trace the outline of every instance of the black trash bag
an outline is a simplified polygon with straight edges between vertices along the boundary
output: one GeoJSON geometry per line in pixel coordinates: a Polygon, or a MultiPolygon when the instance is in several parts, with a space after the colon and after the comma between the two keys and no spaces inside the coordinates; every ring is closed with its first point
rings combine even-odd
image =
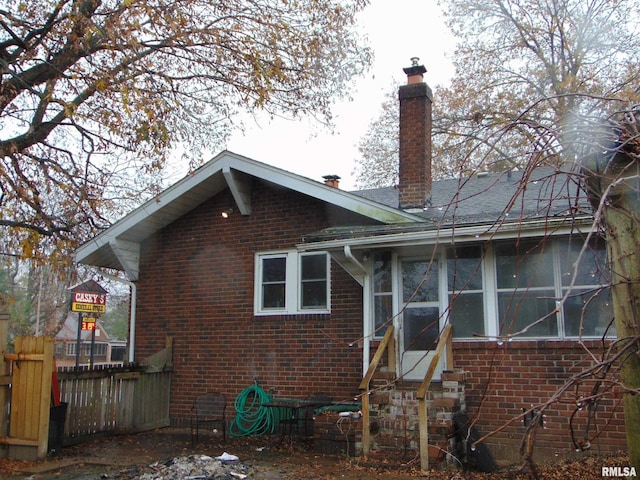
{"type": "Polygon", "coordinates": [[[68,404],[63,402],[56,406],[50,406],[50,413],[48,437],[48,453],[55,455],[59,455],[62,451],[64,436],[64,431],[68,404]]]}
{"type": "Polygon", "coordinates": [[[463,464],[465,469],[475,470],[488,473],[496,471],[499,468],[489,450],[487,446],[483,443],[477,444],[474,449],[472,446],[481,436],[474,425],[470,427],[471,423],[466,413],[460,411],[453,414],[454,431],[456,446],[454,454],[463,464]]]}

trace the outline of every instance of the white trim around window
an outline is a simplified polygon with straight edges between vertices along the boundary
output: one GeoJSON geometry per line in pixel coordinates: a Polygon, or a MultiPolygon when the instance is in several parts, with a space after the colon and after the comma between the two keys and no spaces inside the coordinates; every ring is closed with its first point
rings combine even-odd
{"type": "MultiPolygon", "coordinates": [[[[440,311],[449,318],[442,318],[453,325],[454,339],[461,340],[492,339],[506,337],[524,340],[546,339],[600,338],[605,334],[615,337],[615,328],[609,324],[613,316],[607,278],[606,250],[602,241],[596,239],[582,252],[584,239],[580,235],[556,237],[543,241],[539,238],[500,240],[488,243],[461,243],[456,246],[457,252],[449,245],[442,246],[437,256],[439,264],[437,271],[439,275],[440,311]],[[451,268],[456,268],[456,275],[451,275],[451,268]]],[[[392,282],[385,279],[398,276],[399,265],[408,258],[414,258],[415,250],[382,250],[375,253],[372,265],[373,284],[372,291],[374,317],[372,321],[378,339],[384,334],[386,325],[401,312],[403,307],[401,281],[392,282]]],[[[421,258],[428,263],[433,255],[424,246],[421,258]]],[[[430,287],[435,290],[435,283],[430,287]]]]}
{"type": "Polygon", "coordinates": [[[294,250],[286,251],[262,252],[255,255],[254,304],[254,315],[330,313],[330,267],[329,256],[324,252],[300,253],[294,250]]]}

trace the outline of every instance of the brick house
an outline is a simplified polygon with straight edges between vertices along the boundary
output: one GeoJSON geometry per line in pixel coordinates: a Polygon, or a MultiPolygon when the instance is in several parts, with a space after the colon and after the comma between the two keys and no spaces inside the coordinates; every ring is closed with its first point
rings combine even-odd
{"type": "MultiPolygon", "coordinates": [[[[92,349],[93,349],[93,366],[108,365],[122,365],[125,358],[126,342],[111,338],[99,320],[95,324],[95,334],[90,330],[81,330],[79,364],[83,366],[90,366],[92,349]],[[92,334],[94,337],[92,342],[92,334]]],[[[62,327],[56,334],[54,338],[54,354],[57,367],[70,367],[75,366],[78,343],[78,314],[74,312],[69,312],[62,327]]]]}
{"type": "MultiPolygon", "coordinates": [[[[173,424],[185,425],[194,395],[210,390],[222,391],[232,401],[243,388],[254,383],[287,397],[303,397],[315,391],[330,392],[335,401],[353,401],[364,373],[388,325],[394,324],[397,359],[392,391],[376,404],[377,413],[402,412],[373,436],[377,446],[408,446],[403,438],[415,431],[414,391],[424,372],[439,333],[446,323],[453,325],[453,363],[464,379],[462,405],[482,435],[494,430],[532,406],[543,404],[571,377],[592,363],[585,346],[600,351],[612,314],[604,274],[603,245],[592,240],[577,270],[573,266],[592,222],[587,202],[565,186],[563,175],[551,169],[477,175],[471,178],[431,181],[431,91],[422,78],[424,67],[415,65],[405,70],[409,82],[400,88],[400,180],[398,188],[348,192],[336,188],[336,177],[328,176],[326,185],[226,151],[123,218],[77,250],[79,263],[124,271],[136,287],[135,356],[137,360],[164,348],[166,335],[174,338],[174,370],[170,414],[173,424]]],[[[623,413],[615,398],[599,402],[585,435],[586,417],[576,406],[581,395],[588,396],[593,384],[586,382],[579,388],[568,389],[545,413],[544,426],[537,434],[537,451],[546,457],[573,452],[586,435],[599,452],[615,452],[625,446],[623,413]]],[[[498,460],[516,460],[525,425],[521,418],[485,441],[498,460]]],[[[431,386],[439,387],[441,366],[431,386]]]]}

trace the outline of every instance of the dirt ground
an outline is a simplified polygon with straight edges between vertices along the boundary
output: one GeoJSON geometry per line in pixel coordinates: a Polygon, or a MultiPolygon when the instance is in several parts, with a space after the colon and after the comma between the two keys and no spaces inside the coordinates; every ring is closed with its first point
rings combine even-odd
{"type": "MultiPolygon", "coordinates": [[[[324,455],[314,452],[303,442],[294,440],[293,445],[286,439],[270,436],[247,438],[228,437],[223,444],[221,436],[207,436],[192,448],[189,430],[169,428],[165,428],[147,432],[129,435],[103,436],[76,445],[64,447],[58,455],[53,455],[44,460],[35,462],[18,461],[0,458],[0,479],[15,480],[23,479],[34,480],[88,480],[103,479],[130,480],[146,473],[159,471],[173,458],[195,454],[216,457],[226,452],[236,456],[248,469],[247,480],[305,479],[310,480],[404,480],[422,477],[434,480],[472,480],[523,479],[529,476],[518,472],[517,468],[506,469],[490,474],[452,470],[420,472],[419,460],[413,452],[407,456],[358,458],[324,455]]],[[[626,457],[622,455],[606,459],[588,456],[578,461],[564,462],[540,468],[540,479],[601,479],[601,466],[627,466],[626,457]]]]}

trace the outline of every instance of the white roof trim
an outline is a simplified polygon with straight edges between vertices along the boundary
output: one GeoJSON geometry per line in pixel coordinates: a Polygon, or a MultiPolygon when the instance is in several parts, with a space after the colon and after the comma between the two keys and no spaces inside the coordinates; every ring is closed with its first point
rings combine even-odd
{"type": "Polygon", "coordinates": [[[254,177],[263,179],[270,182],[310,196],[384,223],[403,223],[424,222],[422,218],[413,214],[372,201],[344,190],[328,186],[321,182],[317,181],[229,152],[225,152],[225,165],[230,169],[245,173],[254,177]]]}
{"type": "Polygon", "coordinates": [[[451,228],[451,227],[412,232],[403,232],[373,235],[305,243],[301,243],[296,246],[299,251],[342,251],[347,245],[351,248],[388,248],[421,245],[449,244],[453,242],[477,242],[515,238],[520,236],[533,237],[567,235],[577,232],[577,227],[582,226],[590,227],[592,223],[592,217],[576,218],[576,223],[568,226],[566,218],[557,220],[547,219],[518,223],[464,226],[451,228]]]}
{"type": "Polygon", "coordinates": [[[144,240],[229,186],[241,214],[246,215],[251,213],[249,176],[261,179],[384,223],[404,223],[423,222],[421,218],[412,214],[368,200],[346,191],[327,186],[320,182],[230,152],[224,151],[202,166],[119,220],[107,229],[81,246],[76,251],[76,262],[101,267],[123,270],[137,278],[139,258],[132,254],[131,244],[123,244],[122,241],[140,244],[144,240]],[[114,245],[128,245],[129,254],[124,256],[114,245]]]}

